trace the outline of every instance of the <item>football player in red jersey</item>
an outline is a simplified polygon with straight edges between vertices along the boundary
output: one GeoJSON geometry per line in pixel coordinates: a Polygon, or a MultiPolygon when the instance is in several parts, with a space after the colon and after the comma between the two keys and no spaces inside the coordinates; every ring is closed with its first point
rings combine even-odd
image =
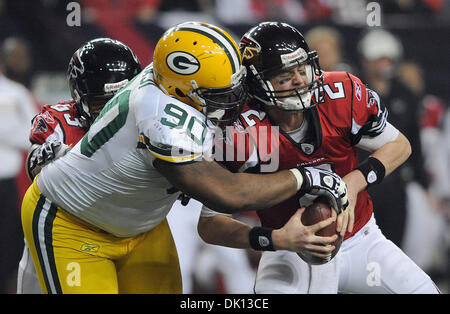
{"type": "Polygon", "coordinates": [[[300,32],[288,24],[275,22],[263,22],[250,30],[242,37],[240,46],[246,68],[251,105],[244,109],[234,131],[228,133],[227,141],[233,145],[219,144],[226,150],[224,161],[227,167],[236,171],[263,172],[272,172],[297,166],[322,168],[335,171],[347,184],[350,205],[338,217],[337,231],[345,238],[338,255],[326,264],[313,266],[301,260],[295,251],[321,256],[328,251],[315,249],[319,245],[310,230],[301,223],[301,215],[304,209],[313,199],[307,194],[301,197],[294,197],[276,206],[257,211],[262,226],[252,228],[223,215],[217,215],[207,208],[203,210],[198,226],[201,237],[209,243],[264,251],[258,267],[255,288],[255,293],[335,293],[339,291],[350,293],[435,293],[439,292],[429,276],[395,245],[383,236],[375,221],[371,199],[367,191],[372,185],[382,183],[383,177],[390,174],[408,158],[411,152],[409,141],[392,125],[387,121],[387,111],[377,94],[364,85],[357,77],[345,72],[321,72],[317,52],[311,51],[300,32]],[[287,243],[280,243],[271,238],[273,231],[283,225],[304,230],[303,234],[287,243]],[[366,160],[359,163],[356,152],[358,148],[370,151],[372,155],[366,160]],[[245,130],[244,135],[238,130],[245,130]]]}
{"type": "MultiPolygon", "coordinates": [[[[86,43],[75,52],[70,60],[67,72],[67,79],[73,100],[60,102],[54,105],[45,105],[39,114],[34,117],[29,137],[32,144],[27,160],[27,173],[32,181],[44,166],[52,160],[63,155],[82,138],[109,99],[123,86],[141,71],[141,65],[138,59],[129,47],[119,41],[108,38],[97,38],[86,43]],[[120,68],[114,65],[120,64],[120,68]]],[[[32,260],[25,242],[25,249],[19,265],[17,289],[18,294],[42,293],[32,260]]]]}

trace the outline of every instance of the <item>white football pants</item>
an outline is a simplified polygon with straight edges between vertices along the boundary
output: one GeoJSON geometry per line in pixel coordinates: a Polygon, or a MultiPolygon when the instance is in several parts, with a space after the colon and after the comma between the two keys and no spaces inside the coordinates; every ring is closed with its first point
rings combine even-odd
{"type": "Polygon", "coordinates": [[[335,293],[340,292],[344,293],[397,294],[431,294],[439,292],[430,277],[421,269],[398,247],[384,237],[372,216],[368,223],[352,237],[344,241],[337,256],[327,264],[314,266],[309,265],[302,260],[296,253],[287,251],[263,252],[257,273],[255,288],[256,293],[314,294],[323,293],[335,293]]]}
{"type": "Polygon", "coordinates": [[[18,271],[17,288],[17,294],[42,294],[42,292],[36,272],[31,255],[30,255],[28,247],[25,241],[25,244],[23,254],[21,259],[19,263],[18,271]]]}

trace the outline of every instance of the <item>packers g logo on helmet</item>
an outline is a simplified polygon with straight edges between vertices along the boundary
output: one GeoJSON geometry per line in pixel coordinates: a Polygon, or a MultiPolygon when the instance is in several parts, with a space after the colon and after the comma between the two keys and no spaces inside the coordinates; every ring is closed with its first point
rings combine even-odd
{"type": "Polygon", "coordinates": [[[195,73],[199,70],[200,66],[200,62],[192,55],[186,52],[181,51],[177,51],[169,54],[166,59],[167,65],[171,70],[178,74],[185,75],[190,75],[195,73]]]}
{"type": "Polygon", "coordinates": [[[242,65],[241,55],[236,43],[230,35],[219,27],[207,23],[195,22],[187,22],[175,26],[168,30],[160,39],[156,45],[153,58],[154,76],[154,81],[166,94],[174,96],[183,102],[192,106],[206,115],[211,120],[228,123],[237,117],[235,113],[241,110],[246,97],[246,92],[244,87],[245,69],[242,65]]]}

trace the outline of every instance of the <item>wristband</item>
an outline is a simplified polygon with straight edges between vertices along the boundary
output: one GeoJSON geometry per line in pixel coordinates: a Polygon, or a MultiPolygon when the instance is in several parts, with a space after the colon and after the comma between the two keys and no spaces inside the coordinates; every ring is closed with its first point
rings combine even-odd
{"type": "Polygon", "coordinates": [[[373,157],[369,157],[359,165],[356,169],[360,171],[364,176],[365,179],[367,183],[367,188],[368,188],[373,185],[381,183],[384,178],[385,174],[385,168],[384,166],[377,158],[373,157]]]}
{"type": "Polygon", "coordinates": [[[295,176],[297,183],[297,190],[298,192],[301,188],[303,184],[303,176],[300,171],[300,170],[296,168],[289,169],[289,171],[295,176]]]}
{"type": "Polygon", "coordinates": [[[251,229],[249,233],[249,240],[251,248],[257,251],[275,251],[272,240],[272,231],[275,229],[256,226],[251,229]]]}

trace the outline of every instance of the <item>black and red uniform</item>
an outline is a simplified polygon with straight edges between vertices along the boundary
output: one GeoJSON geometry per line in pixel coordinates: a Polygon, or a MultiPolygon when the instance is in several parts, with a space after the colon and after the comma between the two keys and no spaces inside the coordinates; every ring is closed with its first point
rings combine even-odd
{"type": "MultiPolygon", "coordinates": [[[[324,102],[304,112],[304,117],[308,124],[306,135],[298,144],[287,133],[273,125],[270,118],[265,112],[246,106],[241,114],[239,123],[228,137],[232,136],[234,142],[231,146],[233,155],[230,151],[230,144],[224,146],[228,156],[223,157],[225,166],[234,171],[259,172],[263,173],[263,167],[269,168],[270,163],[278,162],[278,166],[270,172],[302,166],[317,166],[334,171],[342,177],[357,167],[359,163],[355,146],[360,140],[363,135],[376,136],[382,132],[386,123],[387,112],[380,102],[377,94],[366,87],[357,77],[345,72],[326,72],[324,76],[324,86],[320,92],[325,98],[324,102]]],[[[302,204],[301,195],[297,195],[273,207],[256,211],[263,227],[281,228],[302,204]]],[[[352,232],[346,234],[345,238],[349,238],[367,223],[373,212],[372,202],[367,191],[361,191],[358,196],[355,211],[355,224],[352,232]]]]}
{"type": "Polygon", "coordinates": [[[79,114],[75,107],[74,102],[70,101],[59,102],[55,105],[45,105],[39,114],[35,116],[29,136],[31,143],[40,145],[46,142],[53,141],[61,142],[67,145],[74,146],[84,135],[86,131],[81,125],[79,119],[79,114]]]}

